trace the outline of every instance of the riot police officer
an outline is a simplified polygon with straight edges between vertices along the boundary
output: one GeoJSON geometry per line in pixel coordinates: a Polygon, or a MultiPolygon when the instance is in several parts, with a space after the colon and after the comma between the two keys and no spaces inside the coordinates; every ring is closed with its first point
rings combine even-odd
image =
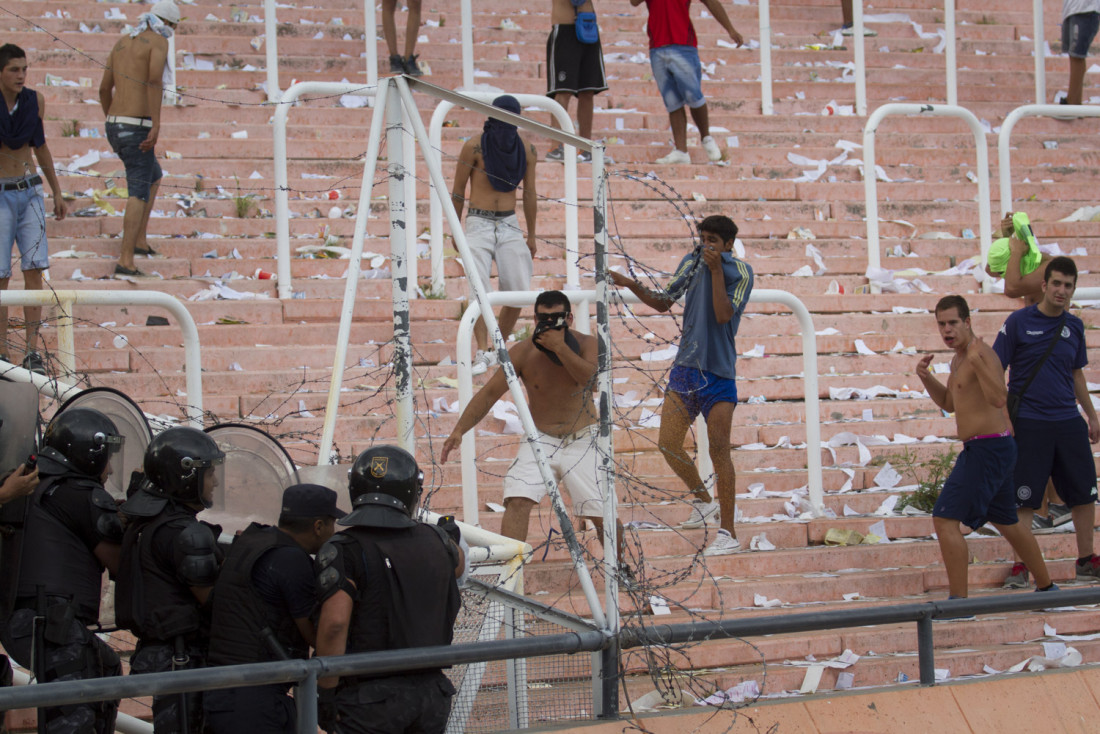
{"type": "MultiPolygon", "coordinates": [[[[458,528],[452,521],[443,527],[419,523],[415,518],[424,478],[414,458],[402,448],[379,445],[360,454],[350,472],[349,491],[354,510],[339,522],[346,527],[321,548],[314,563],[322,602],[315,653],[319,656],[450,644],[461,600],[456,580],[464,570],[463,555],[457,544],[458,528]]],[[[319,680],[319,716],[326,731],[347,734],[394,732],[444,732],[455,689],[439,668],[393,675],[326,678],[319,680]]]]}
{"type": "MultiPolygon", "coordinates": [[[[209,630],[208,611],[204,608],[218,574],[220,554],[215,541],[221,529],[200,522],[195,515],[211,505],[225,455],[210,436],[192,427],[175,427],[156,435],[149,445],[144,458],[144,477],[131,485],[132,494],[119,510],[128,520],[122,546],[116,590],[116,619],[119,626],[131,630],[139,640],[131,662],[131,674],[138,674],[204,667],[209,630]]],[[[200,732],[203,726],[201,693],[153,696],[154,732],[200,732]]]]}
{"type": "MultiPolygon", "coordinates": [[[[121,449],[124,439],[111,419],[96,409],[74,407],[60,412],[47,427],[37,464],[40,481],[27,503],[19,565],[15,589],[14,609],[3,628],[3,647],[22,665],[33,671],[41,682],[78,680],[122,674],[118,654],[88,629],[99,622],[103,570],[117,571],[122,530],[115,501],[102,486],[111,472],[111,456],[121,449]]],[[[39,709],[50,733],[79,732],[113,733],[118,700],[39,709]]]]}
{"type": "MultiPolygon", "coordinates": [[[[315,644],[316,634],[311,618],[318,601],[311,557],[333,536],[335,521],[346,514],[336,506],[336,492],[316,484],[296,484],[284,490],[277,528],[253,523],[240,534],[228,551],[213,592],[211,635],[208,662],[212,665],[230,665],[308,657],[309,649],[315,644]]],[[[215,690],[204,693],[204,707],[208,722],[215,734],[293,734],[296,730],[296,706],[288,694],[289,684],[271,685],[215,690]]]]}

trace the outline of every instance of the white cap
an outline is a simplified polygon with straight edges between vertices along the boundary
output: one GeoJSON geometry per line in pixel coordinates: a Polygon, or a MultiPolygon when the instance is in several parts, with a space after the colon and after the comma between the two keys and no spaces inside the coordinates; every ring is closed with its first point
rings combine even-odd
{"type": "Polygon", "coordinates": [[[151,12],[164,21],[175,24],[179,23],[181,16],[178,6],[170,0],[159,0],[153,7],[151,12]]]}

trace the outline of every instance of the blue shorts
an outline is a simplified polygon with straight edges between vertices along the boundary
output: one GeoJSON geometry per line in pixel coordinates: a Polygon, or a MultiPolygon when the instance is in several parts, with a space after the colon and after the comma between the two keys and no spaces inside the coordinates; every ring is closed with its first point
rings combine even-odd
{"type": "Polygon", "coordinates": [[[941,517],[960,521],[969,528],[976,529],[989,522],[1001,525],[1011,525],[1018,522],[1013,486],[1013,468],[1016,462],[1016,444],[1012,437],[977,438],[966,442],[949,477],[945,482],[932,513],[934,517],[941,517]]]}
{"type": "Polygon", "coordinates": [[[46,269],[49,264],[45,222],[45,212],[42,186],[38,185],[21,190],[0,191],[0,279],[11,278],[13,243],[18,245],[20,256],[20,267],[22,271],[46,269]]]}
{"type": "Polygon", "coordinates": [[[124,165],[126,174],[128,194],[129,198],[136,198],[144,202],[148,202],[152,185],[160,180],[163,174],[153,149],[141,152],[139,145],[146,140],[150,128],[124,123],[106,123],[106,133],[109,143],[124,165]]]}
{"type": "Polygon", "coordinates": [[[1014,483],[1017,506],[1038,509],[1041,505],[1048,479],[1053,480],[1054,486],[1062,500],[1070,507],[1095,503],[1097,499],[1097,474],[1088,435],[1088,425],[1082,417],[1061,421],[1045,421],[1018,417],[1015,427],[1015,438],[1019,456],[1014,473],[1014,483]]]}
{"type": "Polygon", "coordinates": [[[1092,12],[1069,15],[1063,20],[1062,31],[1062,51],[1066,53],[1072,58],[1083,59],[1087,57],[1090,46],[1100,28],[1100,14],[1092,12]]]}
{"type": "Polygon", "coordinates": [[[676,364],[671,371],[667,391],[676,393],[681,399],[689,413],[688,420],[694,420],[701,412],[705,420],[709,415],[711,409],[720,402],[728,402],[736,405],[738,400],[735,380],[718,376],[712,373],[676,364]]]}
{"type": "Polygon", "coordinates": [[[692,108],[698,108],[707,104],[701,89],[702,71],[697,48],[692,46],[671,45],[650,49],[650,60],[654,78],[657,84],[667,111],[674,112],[686,105],[692,108]]]}

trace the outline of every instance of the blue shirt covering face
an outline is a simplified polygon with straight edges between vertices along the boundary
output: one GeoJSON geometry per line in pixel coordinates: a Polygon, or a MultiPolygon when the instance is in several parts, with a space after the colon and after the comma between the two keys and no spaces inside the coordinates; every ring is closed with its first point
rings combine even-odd
{"type": "Polygon", "coordinates": [[[741,317],[753,287],[754,277],[751,267],[728,252],[721,253],[725,289],[734,310],[734,317],[726,323],[718,324],[712,302],[711,271],[703,261],[701,250],[695,250],[683,258],[665,291],[675,298],[685,295],[682,335],[675,364],[705,371],[726,379],[735,379],[736,348],[735,341],[741,317]]]}
{"type": "MultiPolygon", "coordinates": [[[[1070,420],[1079,416],[1074,388],[1074,370],[1083,368],[1087,363],[1087,358],[1083,322],[1077,317],[1067,312],[1061,338],[1021,399],[1019,417],[1048,421],[1070,420]]],[[[1043,357],[1063,316],[1050,317],[1043,314],[1036,304],[1013,312],[1002,326],[993,345],[1003,367],[1009,368],[1008,392],[1019,393],[1037,364],[1043,357]]]]}

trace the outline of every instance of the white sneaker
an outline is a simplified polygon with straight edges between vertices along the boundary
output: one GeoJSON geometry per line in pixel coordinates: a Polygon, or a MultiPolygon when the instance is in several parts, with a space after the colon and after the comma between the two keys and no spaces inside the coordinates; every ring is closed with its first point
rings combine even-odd
{"type": "Polygon", "coordinates": [[[488,371],[490,367],[496,366],[498,362],[495,352],[483,350],[477,350],[475,357],[471,364],[471,374],[475,376],[483,374],[488,371]]]}
{"type": "Polygon", "coordinates": [[[656,164],[665,165],[690,164],[691,162],[690,155],[685,151],[681,151],[677,149],[673,149],[670,153],[656,160],[656,164]]]}
{"type": "Polygon", "coordinates": [[[708,503],[697,500],[692,502],[692,510],[688,519],[681,524],[681,528],[689,529],[700,528],[707,524],[713,524],[717,521],[720,507],[718,502],[715,499],[708,503]]]}
{"type": "Polygon", "coordinates": [[[701,142],[702,146],[707,155],[709,161],[714,162],[722,160],[723,154],[717,143],[712,136],[705,136],[701,142]]]}
{"type": "Polygon", "coordinates": [[[703,556],[717,556],[731,554],[740,550],[741,546],[740,542],[730,534],[727,530],[719,529],[713,541],[703,551],[703,556]]]}

